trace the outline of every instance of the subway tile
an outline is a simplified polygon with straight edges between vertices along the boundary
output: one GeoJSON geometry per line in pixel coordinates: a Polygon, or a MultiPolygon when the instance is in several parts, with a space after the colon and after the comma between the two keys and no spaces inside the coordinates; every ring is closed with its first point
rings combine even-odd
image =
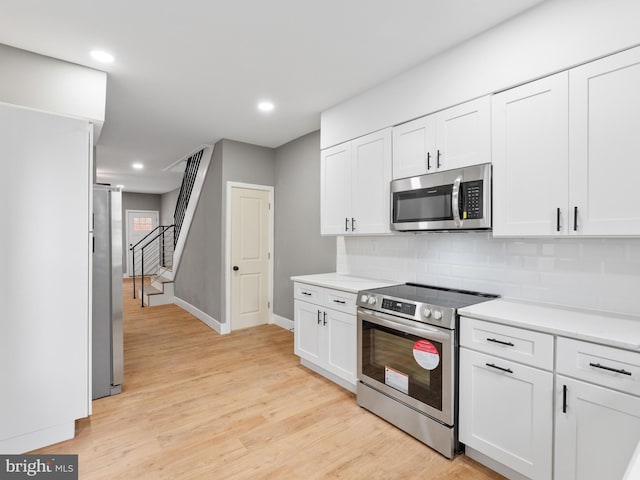
{"type": "Polygon", "coordinates": [[[520,255],[525,256],[534,256],[539,254],[539,243],[535,240],[527,240],[525,241],[515,240],[507,243],[507,254],[510,256],[520,255]]]}

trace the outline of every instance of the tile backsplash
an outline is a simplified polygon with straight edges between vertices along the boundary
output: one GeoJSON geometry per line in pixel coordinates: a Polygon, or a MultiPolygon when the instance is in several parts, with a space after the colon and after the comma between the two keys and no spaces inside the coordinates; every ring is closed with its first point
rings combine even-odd
{"type": "Polygon", "coordinates": [[[439,233],[407,234],[379,237],[337,237],[337,271],[341,273],[406,282],[412,282],[498,294],[504,297],[640,316],[640,239],[494,239],[490,233],[439,233]]]}

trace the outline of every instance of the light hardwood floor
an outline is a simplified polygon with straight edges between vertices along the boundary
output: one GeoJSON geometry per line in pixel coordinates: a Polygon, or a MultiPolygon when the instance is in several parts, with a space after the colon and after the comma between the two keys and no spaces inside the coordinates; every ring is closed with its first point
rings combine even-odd
{"type": "Polygon", "coordinates": [[[142,309],[130,297],[130,284],[125,280],[125,377],[123,393],[94,401],[92,417],[77,422],[76,438],[31,453],[79,454],[79,478],[83,480],[112,479],[318,479],[331,478],[354,479],[447,479],[486,480],[504,478],[463,456],[448,460],[393,426],[357,406],[354,395],[301,366],[293,351],[293,334],[274,325],[261,326],[220,336],[175,304],[142,309]]]}

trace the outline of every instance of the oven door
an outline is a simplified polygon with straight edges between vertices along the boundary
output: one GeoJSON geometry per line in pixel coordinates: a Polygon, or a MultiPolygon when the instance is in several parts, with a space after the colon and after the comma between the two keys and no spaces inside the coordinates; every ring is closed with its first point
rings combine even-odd
{"type": "Polygon", "coordinates": [[[383,393],[449,426],[454,425],[454,331],[440,328],[381,313],[359,308],[357,316],[357,326],[358,356],[357,360],[358,380],[383,393]]]}

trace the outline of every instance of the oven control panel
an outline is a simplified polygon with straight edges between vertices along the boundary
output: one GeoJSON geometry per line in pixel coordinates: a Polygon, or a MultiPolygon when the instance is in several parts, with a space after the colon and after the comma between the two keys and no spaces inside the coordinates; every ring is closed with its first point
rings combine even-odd
{"type": "Polygon", "coordinates": [[[416,305],[411,303],[388,299],[387,297],[382,300],[382,307],[383,309],[400,313],[412,316],[414,316],[416,311],[416,305]]]}

